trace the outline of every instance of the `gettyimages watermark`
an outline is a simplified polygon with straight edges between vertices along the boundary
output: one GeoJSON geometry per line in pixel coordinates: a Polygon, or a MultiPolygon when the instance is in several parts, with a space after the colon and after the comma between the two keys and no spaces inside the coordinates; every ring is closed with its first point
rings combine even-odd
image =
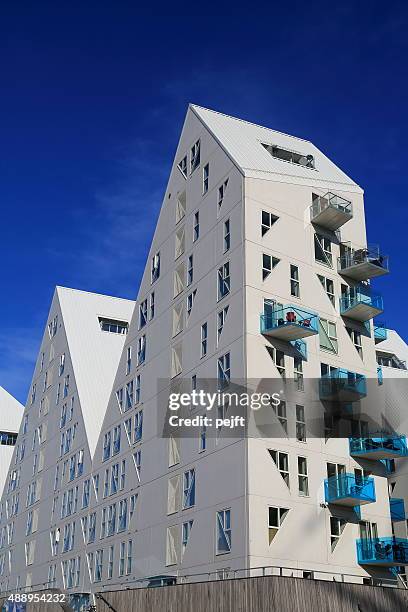
{"type": "Polygon", "coordinates": [[[157,434],[163,437],[191,438],[200,436],[222,438],[260,437],[265,438],[296,438],[303,441],[312,438],[346,438],[380,434],[394,435],[408,432],[406,410],[408,403],[408,379],[389,379],[380,383],[378,379],[352,378],[336,379],[324,377],[314,379],[290,378],[257,379],[220,381],[216,379],[194,379],[160,380],[157,395],[157,434]]]}

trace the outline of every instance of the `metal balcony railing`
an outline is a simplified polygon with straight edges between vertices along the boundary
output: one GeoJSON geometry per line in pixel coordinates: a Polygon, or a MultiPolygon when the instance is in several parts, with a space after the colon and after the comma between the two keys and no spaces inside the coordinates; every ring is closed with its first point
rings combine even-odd
{"type": "Polygon", "coordinates": [[[383,299],[381,294],[372,290],[371,287],[361,284],[354,287],[349,287],[348,291],[340,297],[340,314],[362,322],[368,321],[383,312],[383,299]]]}
{"type": "Polygon", "coordinates": [[[344,369],[336,368],[321,377],[319,387],[320,399],[332,401],[356,401],[366,396],[367,392],[367,387],[365,375],[358,374],[344,369]]]}
{"type": "Polygon", "coordinates": [[[374,338],[375,344],[377,344],[387,339],[388,337],[388,330],[387,330],[385,322],[383,322],[377,321],[379,322],[374,322],[374,338]]]}
{"type": "Polygon", "coordinates": [[[408,540],[404,538],[385,537],[370,539],[360,539],[356,541],[358,563],[364,565],[373,565],[389,567],[392,566],[403,566],[408,564],[408,540]]]}
{"type": "Polygon", "coordinates": [[[352,203],[337,195],[329,192],[322,196],[315,197],[312,205],[310,208],[311,221],[314,223],[331,230],[334,231],[338,229],[353,217],[352,203]]]}
{"type": "Polygon", "coordinates": [[[314,312],[305,310],[297,306],[291,305],[287,305],[275,309],[271,312],[260,314],[260,330],[262,334],[288,341],[296,340],[313,335],[318,334],[318,315],[314,312]]]}
{"type": "Polygon", "coordinates": [[[338,272],[355,280],[359,281],[366,280],[389,273],[388,257],[381,253],[378,245],[372,245],[361,248],[354,248],[351,244],[343,243],[341,246],[341,255],[338,259],[338,272]]]}
{"type": "Polygon", "coordinates": [[[358,456],[369,459],[376,459],[374,460],[384,459],[399,458],[408,456],[407,440],[405,435],[398,436],[384,435],[378,436],[359,438],[349,438],[350,455],[354,456],[358,456]]]}
{"type": "Polygon", "coordinates": [[[333,476],[325,480],[324,486],[325,490],[325,499],[327,503],[348,506],[356,506],[376,502],[374,479],[371,477],[358,477],[353,474],[346,473],[333,476]]]}

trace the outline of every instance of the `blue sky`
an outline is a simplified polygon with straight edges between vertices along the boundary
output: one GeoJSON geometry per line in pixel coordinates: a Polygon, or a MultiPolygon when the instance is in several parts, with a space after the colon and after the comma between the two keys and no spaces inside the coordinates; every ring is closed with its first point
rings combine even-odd
{"type": "Polygon", "coordinates": [[[387,324],[408,337],[408,317],[401,316],[407,301],[405,247],[407,220],[407,48],[408,10],[403,3],[342,3],[328,10],[328,3],[291,3],[288,10],[276,3],[272,8],[231,16],[232,10],[206,16],[169,13],[143,14],[135,2],[94,2],[81,3],[23,2],[2,4],[0,11],[1,93],[0,199],[1,215],[0,383],[24,403],[55,284],[131,298],[135,296],[187,105],[192,102],[312,140],[365,189],[369,241],[381,244],[383,252],[390,255],[392,274],[375,284],[384,293],[387,324]]]}

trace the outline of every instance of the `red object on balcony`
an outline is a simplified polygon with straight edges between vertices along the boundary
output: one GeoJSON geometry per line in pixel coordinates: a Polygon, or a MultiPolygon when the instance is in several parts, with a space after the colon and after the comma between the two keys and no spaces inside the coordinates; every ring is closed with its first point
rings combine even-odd
{"type": "Polygon", "coordinates": [[[295,312],[291,311],[288,311],[286,315],[286,319],[288,323],[295,323],[296,321],[296,316],[295,312]]]}

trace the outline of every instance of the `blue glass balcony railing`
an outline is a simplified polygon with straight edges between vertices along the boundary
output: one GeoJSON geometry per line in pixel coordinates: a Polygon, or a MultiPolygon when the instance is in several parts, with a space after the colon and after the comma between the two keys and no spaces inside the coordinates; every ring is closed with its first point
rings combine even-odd
{"type": "Polygon", "coordinates": [[[384,537],[371,539],[360,539],[356,541],[357,553],[357,559],[359,564],[375,565],[388,567],[391,566],[400,566],[408,564],[408,540],[404,538],[384,537]]]}
{"type": "Polygon", "coordinates": [[[383,373],[382,368],[381,366],[377,366],[377,375],[378,385],[382,385],[383,383],[383,373]]]}
{"type": "Polygon", "coordinates": [[[367,321],[382,313],[383,311],[383,300],[382,295],[371,290],[370,286],[361,285],[354,287],[350,287],[347,293],[340,298],[340,314],[359,321],[367,321]]]}
{"type": "Polygon", "coordinates": [[[386,324],[383,322],[377,321],[379,322],[374,322],[374,340],[376,344],[385,340],[388,338],[388,331],[386,327],[386,324]]]}
{"type": "Polygon", "coordinates": [[[327,503],[348,506],[356,506],[376,502],[374,479],[371,477],[358,477],[353,474],[345,473],[326,479],[324,484],[325,490],[325,499],[327,503]]]}
{"type": "Polygon", "coordinates": [[[313,203],[310,208],[311,214],[311,221],[323,227],[325,227],[333,231],[338,229],[353,217],[353,210],[351,202],[335,194],[328,192],[323,196],[319,196],[313,199],[313,203]]]}
{"type": "Polygon", "coordinates": [[[389,273],[388,257],[381,254],[378,245],[371,245],[367,247],[359,248],[354,248],[351,244],[347,243],[341,245],[341,255],[338,259],[338,272],[343,275],[358,281],[366,280],[389,273]]]}
{"type": "Polygon", "coordinates": [[[406,519],[404,499],[400,498],[390,498],[390,513],[391,521],[394,522],[405,521],[406,519]]]}
{"type": "Polygon", "coordinates": [[[357,401],[367,395],[367,387],[365,375],[358,374],[344,369],[336,368],[321,377],[319,387],[320,399],[330,401],[357,401]]]}
{"type": "Polygon", "coordinates": [[[293,305],[288,305],[260,315],[260,330],[262,334],[287,341],[291,341],[318,334],[318,317],[317,313],[305,310],[293,305]]]}
{"type": "Polygon", "coordinates": [[[350,455],[376,460],[398,458],[404,457],[408,456],[407,440],[405,435],[395,436],[380,436],[361,438],[349,438],[350,455]]]}

